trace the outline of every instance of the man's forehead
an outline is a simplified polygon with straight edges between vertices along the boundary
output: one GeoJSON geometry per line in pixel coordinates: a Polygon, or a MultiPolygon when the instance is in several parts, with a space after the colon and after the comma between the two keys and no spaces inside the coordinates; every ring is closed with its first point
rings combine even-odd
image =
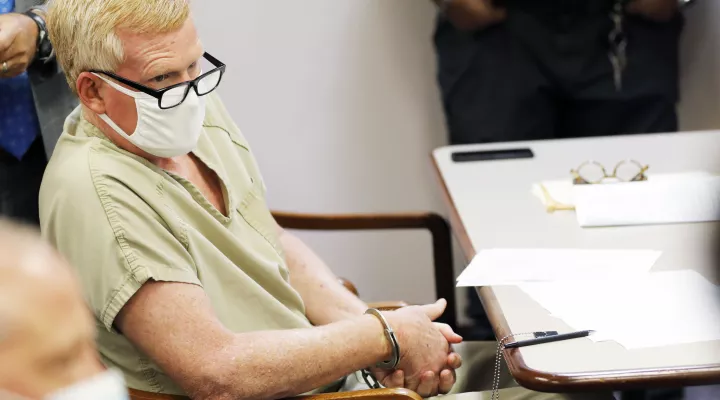
{"type": "MultiPolygon", "coordinates": [[[[0,323],[4,329],[0,330],[0,335],[7,335],[10,331],[9,327],[17,328],[39,315],[46,315],[46,310],[54,312],[72,302],[79,289],[68,265],[48,244],[42,241],[37,233],[22,227],[0,223],[0,323]]],[[[56,317],[62,318],[63,314],[59,313],[56,317]]]]}
{"type": "Polygon", "coordinates": [[[118,37],[123,44],[123,50],[125,54],[125,62],[122,64],[137,65],[146,65],[153,62],[162,61],[168,62],[177,61],[184,61],[187,59],[198,59],[198,48],[202,48],[198,35],[192,20],[188,20],[181,29],[175,31],[162,33],[135,33],[125,29],[118,30],[118,37]]]}

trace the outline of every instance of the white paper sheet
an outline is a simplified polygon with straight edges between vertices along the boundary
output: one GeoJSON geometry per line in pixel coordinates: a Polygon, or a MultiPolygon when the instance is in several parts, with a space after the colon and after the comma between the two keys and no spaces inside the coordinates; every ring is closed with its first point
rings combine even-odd
{"type": "MultiPolygon", "coordinates": [[[[533,184],[531,190],[532,194],[541,201],[541,203],[547,207],[553,202],[569,206],[575,206],[576,200],[574,197],[574,186],[571,177],[564,178],[566,179],[548,180],[533,184]]],[[[690,179],[708,177],[714,176],[706,171],[691,171],[689,172],[662,174],[647,173],[648,182],[654,183],[658,182],[690,179]]],[[[597,185],[580,185],[585,188],[592,186],[597,188],[597,185]]]]}
{"type": "Polygon", "coordinates": [[[520,285],[521,289],[556,317],[561,319],[573,329],[582,330],[589,329],[597,332],[589,337],[595,341],[613,340],[628,349],[659,347],[687,343],[720,340],[720,288],[714,285],[695,271],[683,270],[679,271],[656,272],[610,282],[606,281],[600,283],[582,282],[529,283],[520,285]]]}
{"type": "Polygon", "coordinates": [[[588,280],[613,279],[647,273],[661,255],[660,251],[646,250],[597,250],[575,249],[490,249],[480,251],[468,266],[457,279],[457,286],[515,285],[524,282],[558,281],[565,280],[588,280]]]}
{"type": "Polygon", "coordinates": [[[638,182],[594,185],[575,185],[572,189],[578,223],[583,227],[657,224],[699,222],[720,220],[720,177],[710,175],[690,174],[671,175],[651,177],[645,182],[638,182]]]}

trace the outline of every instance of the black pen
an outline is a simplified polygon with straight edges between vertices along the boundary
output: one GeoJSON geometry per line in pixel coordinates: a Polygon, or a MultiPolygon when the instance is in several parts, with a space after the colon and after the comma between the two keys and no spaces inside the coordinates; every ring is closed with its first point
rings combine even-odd
{"type": "Polygon", "coordinates": [[[586,337],[595,332],[591,330],[585,330],[576,332],[539,337],[532,339],[507,343],[503,348],[516,348],[534,345],[578,338],[586,337]]]}

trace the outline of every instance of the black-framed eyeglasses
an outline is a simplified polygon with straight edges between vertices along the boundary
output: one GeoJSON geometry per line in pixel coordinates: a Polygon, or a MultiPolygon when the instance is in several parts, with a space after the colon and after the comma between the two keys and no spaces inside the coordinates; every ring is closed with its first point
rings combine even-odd
{"type": "Polygon", "coordinates": [[[179,106],[185,100],[191,89],[195,90],[197,96],[203,96],[208,94],[215,90],[219,85],[225,72],[226,65],[205,51],[203,57],[211,63],[215,68],[207,72],[203,73],[193,80],[180,83],[159,90],[153,89],[141,84],[127,79],[110,72],[98,70],[94,70],[88,71],[94,73],[100,73],[108,76],[134,89],[156,98],[161,109],[169,109],[179,106]]]}

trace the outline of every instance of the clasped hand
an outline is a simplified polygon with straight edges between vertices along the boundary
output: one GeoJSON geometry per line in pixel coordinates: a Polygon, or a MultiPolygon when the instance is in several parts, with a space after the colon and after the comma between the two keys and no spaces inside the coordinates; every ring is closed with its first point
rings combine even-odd
{"type": "Polygon", "coordinates": [[[407,307],[385,314],[391,326],[395,329],[401,352],[399,365],[395,371],[373,370],[375,377],[383,386],[391,388],[406,388],[412,390],[425,397],[448,393],[452,388],[455,382],[455,370],[461,366],[462,361],[460,356],[452,350],[452,344],[462,343],[462,338],[453,331],[451,327],[445,324],[433,322],[442,315],[447,304],[444,299],[429,305],[407,307]]]}

